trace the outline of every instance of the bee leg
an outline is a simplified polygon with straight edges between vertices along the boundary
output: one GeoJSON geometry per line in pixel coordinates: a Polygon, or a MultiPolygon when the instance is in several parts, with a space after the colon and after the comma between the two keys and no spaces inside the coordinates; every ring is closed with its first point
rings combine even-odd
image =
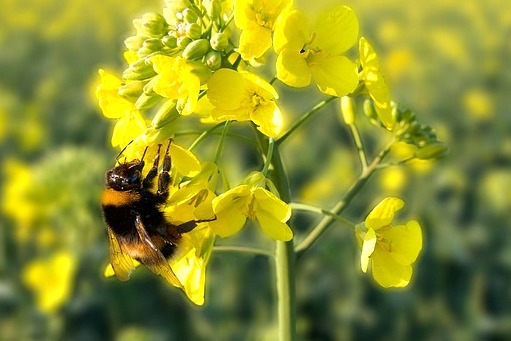
{"type": "Polygon", "coordinates": [[[158,180],[158,188],[157,195],[161,201],[161,202],[165,202],[168,198],[169,194],[169,187],[171,178],[169,173],[171,168],[171,159],[169,153],[169,148],[172,141],[173,140],[169,140],[163,160],[162,166],[162,170],[159,175],[158,180]]]}
{"type": "Polygon", "coordinates": [[[158,172],[158,167],[159,163],[160,155],[161,144],[159,144],[157,154],[153,162],[153,166],[152,167],[143,181],[143,187],[146,188],[151,187],[153,181],[156,176],[157,176],[158,172]]]}
{"type": "Polygon", "coordinates": [[[193,220],[188,222],[186,222],[176,226],[176,229],[178,233],[183,234],[181,233],[186,233],[191,231],[200,223],[208,222],[216,220],[216,217],[215,217],[211,219],[193,220]]]}

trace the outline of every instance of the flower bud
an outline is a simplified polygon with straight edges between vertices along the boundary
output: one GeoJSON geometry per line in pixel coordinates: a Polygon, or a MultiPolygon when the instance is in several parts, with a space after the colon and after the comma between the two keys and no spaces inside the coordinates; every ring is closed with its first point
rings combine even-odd
{"type": "Polygon", "coordinates": [[[151,63],[147,63],[145,59],[143,58],[131,63],[127,69],[123,73],[123,78],[127,80],[141,80],[146,79],[155,75],[156,75],[151,63]]]}
{"type": "Polygon", "coordinates": [[[342,117],[344,121],[347,125],[352,125],[355,123],[356,115],[356,107],[355,102],[353,98],[348,96],[343,96],[340,100],[342,117]]]}
{"type": "Polygon", "coordinates": [[[139,97],[143,91],[144,85],[148,82],[144,81],[133,81],[119,87],[118,91],[119,95],[123,96],[124,97],[139,97]]]}
{"type": "Polygon", "coordinates": [[[366,99],[363,104],[363,111],[373,125],[381,126],[381,124],[373,104],[371,100],[370,99],[366,99]]]}
{"type": "Polygon", "coordinates": [[[177,46],[182,49],[186,48],[192,41],[189,37],[180,37],[178,38],[177,39],[177,46]]]}
{"type": "Polygon", "coordinates": [[[190,8],[186,8],[183,12],[182,10],[182,15],[185,22],[190,23],[196,23],[198,19],[198,15],[197,14],[194,10],[190,8]]]}
{"type": "Polygon", "coordinates": [[[161,96],[155,95],[156,94],[150,95],[148,95],[144,93],[142,93],[135,103],[136,108],[140,110],[142,110],[147,109],[152,107],[156,104],[161,100],[161,96]]]}
{"type": "Polygon", "coordinates": [[[206,39],[200,39],[194,41],[187,45],[182,54],[182,57],[188,60],[192,60],[200,58],[206,54],[209,51],[210,47],[209,41],[206,39]]]}
{"type": "Polygon", "coordinates": [[[176,108],[176,102],[178,101],[171,99],[173,100],[168,100],[161,105],[158,109],[152,121],[152,125],[155,129],[159,129],[171,122],[180,115],[176,108]]]}
{"type": "Polygon", "coordinates": [[[199,24],[193,23],[188,25],[187,26],[186,31],[186,35],[193,40],[200,38],[202,34],[202,29],[199,24]]]}
{"type": "Polygon", "coordinates": [[[219,1],[217,0],[205,0],[204,2],[203,0],[203,5],[205,8],[209,17],[213,19],[213,20],[219,16],[221,11],[221,6],[219,1]]]}
{"type": "Polygon", "coordinates": [[[146,39],[143,43],[142,48],[145,48],[153,52],[161,50],[163,46],[161,39],[155,38],[149,38],[151,39],[146,39]]]}
{"type": "Polygon", "coordinates": [[[209,51],[206,55],[206,63],[208,67],[212,70],[216,70],[220,68],[222,63],[222,58],[219,52],[215,51],[209,51]]]}
{"type": "Polygon", "coordinates": [[[252,171],[243,181],[243,184],[250,186],[256,186],[260,183],[265,179],[264,175],[260,172],[256,171],[252,171]]]}
{"type": "Polygon", "coordinates": [[[217,51],[224,51],[229,45],[229,35],[224,32],[220,32],[215,34],[211,36],[210,43],[212,48],[217,51]]]}
{"type": "Polygon", "coordinates": [[[431,142],[420,148],[416,151],[415,156],[416,158],[424,160],[433,159],[437,159],[442,157],[446,155],[448,151],[448,147],[443,143],[439,141],[434,141],[436,142],[431,142]]]}
{"type": "Polygon", "coordinates": [[[141,36],[136,35],[134,36],[129,37],[123,41],[126,47],[127,48],[132,51],[136,51],[140,48],[141,48],[146,38],[141,36]]]}
{"type": "Polygon", "coordinates": [[[141,23],[146,33],[151,36],[161,36],[166,30],[167,24],[164,18],[160,14],[154,13],[145,13],[142,17],[141,23]]]}
{"type": "Polygon", "coordinates": [[[166,46],[170,48],[173,48],[177,47],[177,38],[172,36],[167,35],[162,38],[162,43],[166,46]]]}

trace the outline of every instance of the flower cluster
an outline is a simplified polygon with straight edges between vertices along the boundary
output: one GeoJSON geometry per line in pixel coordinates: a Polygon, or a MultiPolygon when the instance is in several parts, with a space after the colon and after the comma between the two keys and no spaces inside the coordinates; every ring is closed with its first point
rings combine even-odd
{"type": "MultiPolygon", "coordinates": [[[[314,83],[322,94],[331,99],[342,98],[343,118],[348,125],[355,126],[357,119],[355,98],[365,98],[364,111],[372,122],[388,131],[397,139],[418,147],[416,158],[436,158],[447,150],[430,127],[417,123],[412,112],[400,110],[392,100],[375,51],[365,38],[359,38],[359,23],[352,9],[342,5],[323,12],[314,18],[293,7],[293,0],[248,0],[174,1],[168,0],[162,14],[148,13],[133,22],[137,33],[125,40],[127,66],[120,79],[100,69],[101,80],[96,92],[104,117],[116,120],[112,135],[112,146],[122,149],[122,156],[128,160],[154,157],[158,142],[173,137],[169,152],[172,161],[170,194],[165,212],[171,222],[177,225],[194,220],[199,226],[184,234],[180,252],[169,262],[188,297],[196,304],[204,303],[205,270],[217,236],[228,237],[237,233],[246,225],[247,219],[255,221],[267,236],[277,241],[291,241],[294,235],[289,223],[292,207],[280,197],[282,188],[277,188],[272,181],[277,170],[272,155],[273,149],[304,121],[287,122],[288,117],[279,104],[280,97],[274,82],[279,81],[286,86],[302,88],[314,83]],[[227,170],[222,167],[221,160],[225,140],[233,138],[257,143],[263,162],[262,168],[245,176],[238,176],[237,186],[231,187],[227,170]],[[220,135],[215,154],[210,160],[201,160],[193,151],[201,142],[212,135],[220,135]],[[266,60],[275,60],[276,75],[269,82],[258,67],[266,65],[266,60]],[[188,148],[184,147],[182,126],[194,129],[199,136],[188,148]],[[238,122],[241,129],[254,128],[249,134],[230,134],[231,122],[238,122]],[[351,59],[349,51],[358,42],[359,59],[351,59]],[[265,58],[274,53],[276,58],[265,58]]],[[[366,271],[371,260],[375,280],[383,286],[404,286],[410,281],[412,264],[421,248],[420,226],[415,222],[395,227],[390,226],[393,214],[401,202],[393,199],[379,205],[356,232],[362,246],[362,270],[366,271]],[[408,239],[415,244],[406,249],[408,239]]],[[[114,275],[110,267],[106,274],[114,275]]],[[[368,167],[364,155],[363,166],[368,167]]]]}

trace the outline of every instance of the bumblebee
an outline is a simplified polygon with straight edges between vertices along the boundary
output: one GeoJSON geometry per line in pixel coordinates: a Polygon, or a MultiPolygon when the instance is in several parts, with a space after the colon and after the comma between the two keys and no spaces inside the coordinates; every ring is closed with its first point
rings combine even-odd
{"type": "Polygon", "coordinates": [[[170,284],[183,288],[167,260],[174,255],[179,244],[182,234],[194,229],[199,221],[191,221],[178,225],[171,224],[165,216],[163,210],[169,195],[171,159],[169,153],[169,148],[172,141],[169,140],[163,159],[161,172],[158,172],[160,160],[160,151],[162,144],[158,145],[158,150],[152,166],[144,179],[142,174],[147,146],[140,160],[136,159],[128,162],[122,162],[106,173],[106,187],[102,196],[102,209],[108,232],[110,253],[110,262],[117,277],[123,281],[128,280],[131,272],[135,266],[132,259],[136,260],[148,267],[153,272],[165,278],[170,284]],[[155,184],[157,178],[157,191],[153,191],[155,184]]]}

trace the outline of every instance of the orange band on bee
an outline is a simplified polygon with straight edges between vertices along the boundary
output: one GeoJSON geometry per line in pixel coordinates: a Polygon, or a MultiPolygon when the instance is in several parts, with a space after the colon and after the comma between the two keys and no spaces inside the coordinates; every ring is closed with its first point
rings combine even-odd
{"type": "Polygon", "coordinates": [[[102,199],[102,204],[105,206],[118,206],[116,207],[129,205],[132,203],[140,200],[140,194],[128,191],[118,191],[111,189],[107,189],[103,192],[102,199]]]}

